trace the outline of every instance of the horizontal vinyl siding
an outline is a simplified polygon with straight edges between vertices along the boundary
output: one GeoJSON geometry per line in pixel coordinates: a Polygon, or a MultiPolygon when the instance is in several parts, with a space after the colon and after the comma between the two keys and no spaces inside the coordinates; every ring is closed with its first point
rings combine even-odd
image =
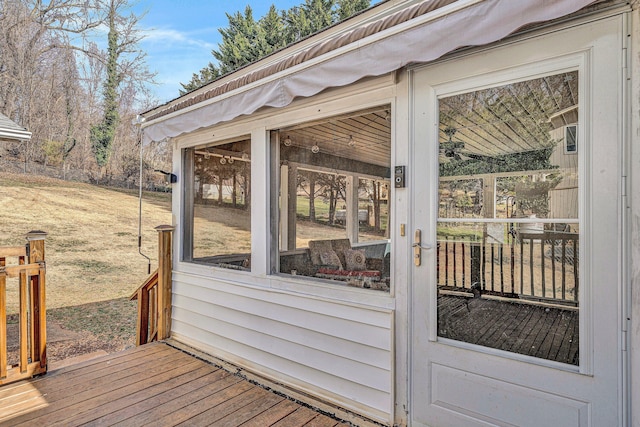
{"type": "Polygon", "coordinates": [[[172,333],[237,358],[233,362],[258,371],[262,368],[277,381],[287,383],[347,408],[378,418],[389,420],[393,389],[392,383],[393,347],[392,333],[393,311],[322,300],[314,297],[224,282],[205,277],[174,272],[172,333]]]}

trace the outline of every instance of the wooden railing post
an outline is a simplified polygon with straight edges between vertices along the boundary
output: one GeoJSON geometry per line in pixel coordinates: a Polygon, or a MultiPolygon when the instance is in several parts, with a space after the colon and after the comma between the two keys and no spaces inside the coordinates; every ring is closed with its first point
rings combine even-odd
{"type": "Polygon", "coordinates": [[[171,329],[172,279],[172,233],[175,227],[168,225],[161,225],[155,228],[158,232],[159,239],[158,252],[158,267],[157,306],[158,313],[157,332],[157,340],[169,338],[171,329]]]}
{"type": "MultiPolygon", "coordinates": [[[[6,302],[7,302],[6,295],[6,275],[4,273],[0,275],[0,380],[1,380],[7,377],[7,325],[6,302]]],[[[6,263],[5,256],[0,257],[0,268],[5,267],[6,263]]]]}
{"type": "Polygon", "coordinates": [[[45,240],[47,233],[43,231],[32,231],[26,234],[28,250],[29,264],[37,263],[41,265],[40,274],[36,276],[31,276],[30,287],[30,308],[31,356],[31,361],[40,361],[40,367],[46,369],[47,364],[46,355],[46,314],[45,291],[45,240]]]}

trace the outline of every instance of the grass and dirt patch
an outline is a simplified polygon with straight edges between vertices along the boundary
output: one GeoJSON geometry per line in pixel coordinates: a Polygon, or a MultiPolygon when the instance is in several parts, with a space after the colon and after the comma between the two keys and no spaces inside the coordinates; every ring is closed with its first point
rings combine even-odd
{"type": "MultiPolygon", "coordinates": [[[[27,175],[0,173],[0,246],[22,246],[26,243],[25,234],[33,229],[47,232],[45,243],[47,320],[52,326],[68,332],[72,339],[49,343],[47,349],[49,361],[54,361],[98,350],[117,351],[135,344],[136,303],[129,301],[129,297],[147,276],[147,262],[138,252],[138,192],[116,190],[80,183],[27,175]]],[[[158,225],[171,223],[171,194],[144,194],[142,212],[142,252],[152,258],[152,270],[157,264],[157,232],[153,229],[158,225]]],[[[9,323],[17,317],[18,307],[17,283],[7,280],[7,311],[9,323]]]]}

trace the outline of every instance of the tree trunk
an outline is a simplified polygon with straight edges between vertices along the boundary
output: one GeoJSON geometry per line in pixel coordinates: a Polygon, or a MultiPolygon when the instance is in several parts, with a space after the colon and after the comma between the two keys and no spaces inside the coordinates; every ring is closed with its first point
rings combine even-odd
{"type": "Polygon", "coordinates": [[[315,194],[316,178],[314,173],[309,173],[309,220],[314,222],[316,221],[315,198],[315,194]]]}

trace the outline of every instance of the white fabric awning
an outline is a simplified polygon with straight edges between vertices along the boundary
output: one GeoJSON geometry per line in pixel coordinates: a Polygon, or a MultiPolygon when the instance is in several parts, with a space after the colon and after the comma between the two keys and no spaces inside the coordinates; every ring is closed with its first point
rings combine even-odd
{"type": "Polygon", "coordinates": [[[411,20],[384,30],[258,81],[166,115],[151,119],[143,125],[145,141],[157,141],[174,137],[250,114],[263,107],[285,107],[297,98],[313,96],[328,88],[346,86],[368,76],[380,76],[401,68],[409,64],[430,62],[460,47],[485,45],[501,39],[527,25],[551,20],[573,13],[594,2],[594,0],[460,0],[411,20]]]}

